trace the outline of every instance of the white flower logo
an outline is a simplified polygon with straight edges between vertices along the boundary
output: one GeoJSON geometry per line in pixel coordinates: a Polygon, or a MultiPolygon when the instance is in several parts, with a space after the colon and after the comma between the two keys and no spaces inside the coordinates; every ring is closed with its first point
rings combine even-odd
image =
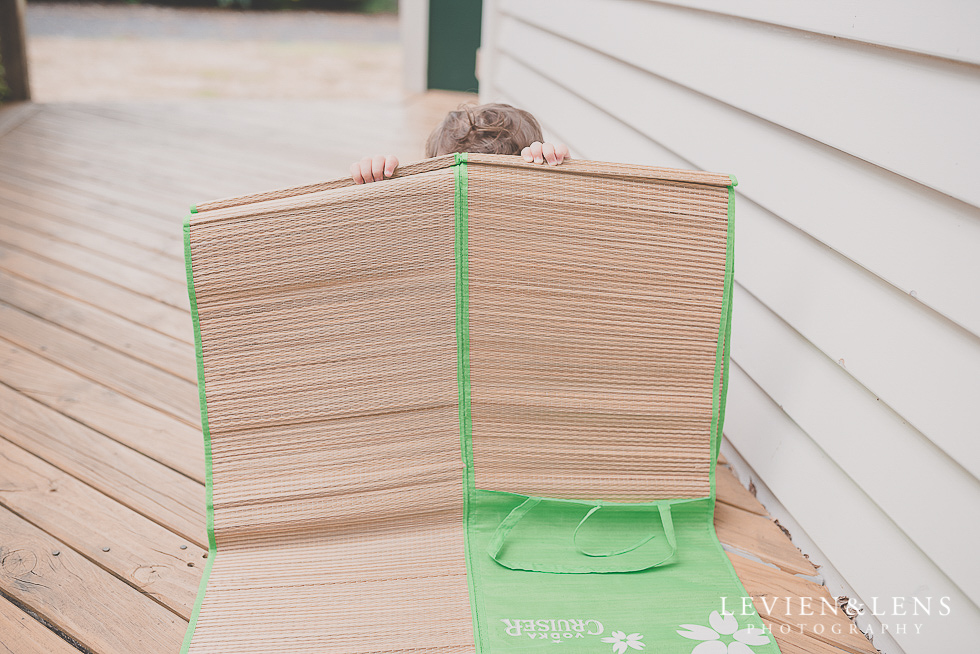
{"type": "Polygon", "coordinates": [[[688,639],[702,641],[694,649],[691,654],[753,654],[750,646],[764,645],[769,643],[769,638],[762,629],[752,626],[739,630],[736,618],[730,613],[713,611],[708,618],[711,628],[692,624],[684,624],[680,626],[688,631],[677,630],[678,634],[688,639]],[[721,636],[731,636],[735,641],[727,644],[721,640],[721,636]]]}
{"type": "Polygon", "coordinates": [[[614,631],[611,637],[602,638],[602,642],[613,644],[613,651],[617,654],[624,654],[628,648],[639,650],[644,648],[642,641],[643,636],[638,633],[634,633],[627,635],[621,631],[614,631]]]}

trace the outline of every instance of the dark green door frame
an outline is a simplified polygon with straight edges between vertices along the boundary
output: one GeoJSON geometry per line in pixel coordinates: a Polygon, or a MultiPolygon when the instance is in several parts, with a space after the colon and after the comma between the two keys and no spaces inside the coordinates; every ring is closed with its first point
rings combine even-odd
{"type": "Polygon", "coordinates": [[[12,101],[30,100],[24,19],[26,11],[25,0],[0,0],[0,63],[3,67],[7,92],[3,100],[12,101]]]}
{"type": "Polygon", "coordinates": [[[482,17],[482,0],[429,0],[429,21],[427,71],[427,88],[459,91],[478,92],[478,85],[476,74],[476,52],[480,45],[482,17]]]}

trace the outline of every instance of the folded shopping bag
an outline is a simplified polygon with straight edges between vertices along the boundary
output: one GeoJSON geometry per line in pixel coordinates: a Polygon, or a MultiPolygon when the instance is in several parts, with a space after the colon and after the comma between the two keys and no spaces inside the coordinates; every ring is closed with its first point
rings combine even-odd
{"type": "Polygon", "coordinates": [[[356,187],[343,180],[200,204],[185,227],[188,280],[198,345],[199,383],[207,454],[209,559],[183,651],[198,652],[587,652],[778,653],[747,597],[713,530],[714,472],[723,421],[732,278],[732,178],[717,174],[581,161],[548,168],[497,155],[454,155],[407,165],[392,180],[356,187]]]}

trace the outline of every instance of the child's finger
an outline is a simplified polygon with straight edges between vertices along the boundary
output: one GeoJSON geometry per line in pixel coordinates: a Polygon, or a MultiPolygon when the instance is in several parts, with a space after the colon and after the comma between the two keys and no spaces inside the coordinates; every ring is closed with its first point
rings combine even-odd
{"type": "Polygon", "coordinates": [[[365,184],[374,181],[372,170],[372,157],[366,157],[360,161],[360,171],[365,184]]]}
{"type": "Polygon", "coordinates": [[[352,178],[356,184],[361,184],[365,183],[361,170],[361,162],[354,162],[350,167],[350,171],[352,178]]]}
{"type": "Polygon", "coordinates": [[[569,157],[569,150],[567,146],[563,144],[560,144],[555,147],[555,153],[558,160],[558,163],[562,163],[565,159],[569,157]]]}
{"type": "Polygon", "coordinates": [[[383,155],[377,155],[372,160],[371,172],[373,181],[380,181],[384,178],[385,158],[383,155]]]}
{"type": "Polygon", "coordinates": [[[553,144],[547,143],[542,143],[542,155],[549,165],[557,165],[559,162],[556,157],[555,148],[553,144]]]}
{"type": "Polygon", "coordinates": [[[543,163],[544,160],[542,154],[542,143],[535,140],[529,147],[534,163],[543,163]]]}
{"type": "Polygon", "coordinates": [[[521,156],[523,157],[525,161],[529,163],[533,162],[533,157],[530,147],[524,147],[521,152],[521,156]]]}
{"type": "Polygon", "coordinates": [[[389,156],[385,158],[384,175],[386,177],[391,177],[399,164],[398,158],[393,155],[389,155],[389,156]]]}

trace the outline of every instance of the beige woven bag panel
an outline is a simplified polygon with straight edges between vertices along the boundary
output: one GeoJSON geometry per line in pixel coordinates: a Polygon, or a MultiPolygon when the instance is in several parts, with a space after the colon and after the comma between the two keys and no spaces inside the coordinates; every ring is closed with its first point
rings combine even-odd
{"type": "Polygon", "coordinates": [[[190,245],[199,318],[211,444],[216,556],[189,652],[215,653],[276,652],[473,652],[472,624],[463,549],[462,485],[456,368],[454,230],[454,180],[449,161],[438,169],[360,188],[290,195],[203,211],[190,222],[190,245]]]}
{"type": "MultiPolygon", "coordinates": [[[[473,631],[463,543],[463,479],[457,373],[454,157],[449,156],[403,167],[392,180],[353,188],[349,179],[206,203],[188,226],[210,434],[214,538],[217,551],[188,650],[201,653],[312,652],[331,654],[473,652],[473,631]]],[[[637,502],[665,498],[701,497],[710,494],[712,387],[722,309],[729,178],[705,173],[572,161],[553,168],[524,163],[517,157],[468,155],[469,330],[475,487],[543,497],[637,502]]]]}
{"type": "Polygon", "coordinates": [[[574,161],[554,168],[513,165],[513,158],[469,154],[469,309],[475,487],[534,496],[638,502],[667,498],[703,497],[710,494],[712,391],[725,277],[729,178],[722,175],[574,161]]]}

